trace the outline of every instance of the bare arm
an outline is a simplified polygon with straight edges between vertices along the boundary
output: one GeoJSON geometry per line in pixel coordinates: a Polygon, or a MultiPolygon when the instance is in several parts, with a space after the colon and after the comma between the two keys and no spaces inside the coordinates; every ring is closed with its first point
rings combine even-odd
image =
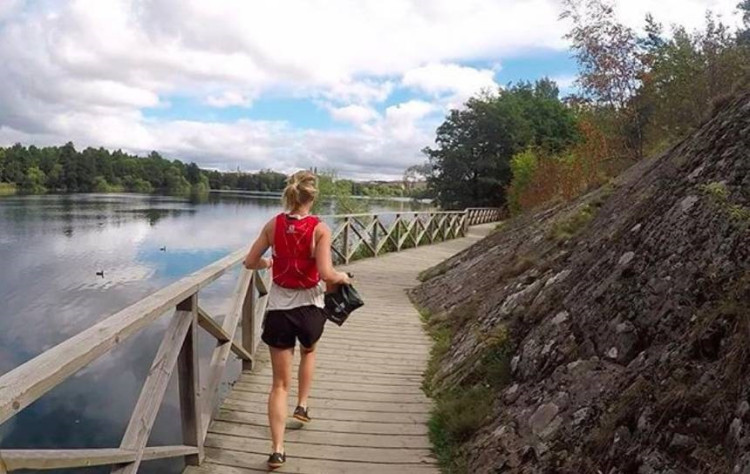
{"type": "Polygon", "coordinates": [[[244,267],[247,269],[263,269],[270,268],[274,262],[269,258],[263,258],[262,256],[268,249],[271,245],[271,240],[268,235],[272,235],[273,225],[273,221],[269,221],[264,227],[261,232],[252,245],[250,250],[243,262],[244,267]]]}
{"type": "Polygon", "coordinates": [[[341,284],[349,284],[349,278],[347,274],[343,272],[336,271],[333,266],[331,250],[332,237],[329,227],[324,223],[320,223],[315,230],[316,237],[315,250],[315,258],[318,270],[322,280],[330,285],[341,284]]]}

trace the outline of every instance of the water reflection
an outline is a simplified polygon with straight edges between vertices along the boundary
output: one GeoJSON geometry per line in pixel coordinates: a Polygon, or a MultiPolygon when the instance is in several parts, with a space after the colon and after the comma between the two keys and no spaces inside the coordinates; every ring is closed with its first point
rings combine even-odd
{"type": "MultiPolygon", "coordinates": [[[[278,211],[278,198],[210,194],[185,198],[125,194],[9,197],[0,199],[0,314],[0,375],[145,296],[251,242],[265,221],[278,211]]],[[[0,448],[69,448],[118,446],[170,316],[164,316],[0,426],[0,448]]],[[[150,439],[150,445],[181,444],[176,380],[172,380],[150,439]]],[[[200,293],[201,305],[214,315],[225,314],[237,273],[226,274],[200,293]]],[[[143,464],[142,473],[177,473],[182,468],[179,460],[143,464]]],[[[214,340],[200,332],[201,372],[205,374],[214,340]]],[[[239,370],[239,363],[228,368],[227,379],[233,379],[239,370]]],[[[397,203],[397,211],[412,211],[411,203],[397,203]]],[[[84,472],[110,472],[105,467],[84,472]]],[[[385,206],[374,204],[373,210],[383,210],[385,206]]]]}

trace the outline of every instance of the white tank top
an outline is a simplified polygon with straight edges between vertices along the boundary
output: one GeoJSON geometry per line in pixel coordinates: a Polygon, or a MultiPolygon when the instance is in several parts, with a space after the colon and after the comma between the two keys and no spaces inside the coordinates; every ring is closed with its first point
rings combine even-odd
{"type": "Polygon", "coordinates": [[[322,280],[317,286],[305,289],[290,289],[279,286],[274,283],[271,286],[269,293],[268,311],[281,310],[287,310],[299,307],[308,306],[316,306],[320,308],[324,308],[324,294],[325,292],[322,280]]]}

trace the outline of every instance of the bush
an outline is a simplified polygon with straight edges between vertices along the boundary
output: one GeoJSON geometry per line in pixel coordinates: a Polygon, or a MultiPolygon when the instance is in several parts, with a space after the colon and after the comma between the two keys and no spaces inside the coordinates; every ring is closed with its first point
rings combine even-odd
{"type": "Polygon", "coordinates": [[[566,152],[554,155],[542,153],[534,149],[530,149],[515,155],[511,161],[511,167],[513,178],[507,190],[510,213],[515,215],[558,200],[571,201],[587,191],[603,183],[607,175],[604,165],[608,152],[607,144],[602,132],[588,120],[580,120],[579,129],[582,140],[566,152]]]}

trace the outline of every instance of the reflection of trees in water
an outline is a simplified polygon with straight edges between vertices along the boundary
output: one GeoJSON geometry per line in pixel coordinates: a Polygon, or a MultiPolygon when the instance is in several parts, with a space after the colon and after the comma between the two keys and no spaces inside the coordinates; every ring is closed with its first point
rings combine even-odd
{"type": "Polygon", "coordinates": [[[132,215],[134,220],[141,218],[145,218],[152,227],[154,225],[159,221],[166,217],[178,217],[184,214],[193,214],[197,212],[197,210],[193,208],[181,208],[177,209],[171,208],[145,208],[141,209],[116,210],[116,214],[121,215],[132,215]]]}

